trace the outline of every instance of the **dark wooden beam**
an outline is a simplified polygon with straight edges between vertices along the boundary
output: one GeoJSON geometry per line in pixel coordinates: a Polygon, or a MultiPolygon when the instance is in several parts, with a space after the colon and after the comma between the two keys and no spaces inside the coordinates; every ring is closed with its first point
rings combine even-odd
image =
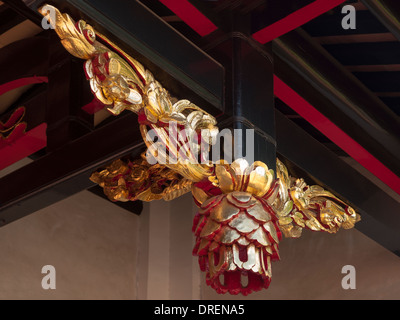
{"type": "Polygon", "coordinates": [[[2,0],[5,4],[18,14],[26,19],[30,20],[38,25],[41,25],[42,18],[39,13],[35,11],[30,9],[27,5],[27,3],[33,7],[38,4],[36,3],[42,2],[42,0],[32,0],[27,2],[22,0],[2,0]]]}
{"type": "Polygon", "coordinates": [[[213,59],[173,29],[165,22],[138,1],[115,0],[111,2],[104,0],[56,0],[51,2],[62,11],[68,13],[75,19],[82,19],[94,26],[96,30],[106,35],[140,62],[153,73],[157,75],[157,80],[165,84],[170,93],[178,98],[185,97],[210,112],[223,109],[223,96],[224,68],[213,59]]]}
{"type": "Polygon", "coordinates": [[[19,24],[26,20],[26,18],[13,10],[6,5],[1,6],[3,7],[0,11],[0,19],[1,23],[0,28],[0,34],[2,34],[13,28],[19,24]]]}
{"type": "Polygon", "coordinates": [[[276,116],[278,152],[279,156],[285,163],[293,176],[305,178],[307,183],[321,185],[352,205],[361,215],[362,221],[356,224],[356,228],[392,252],[400,252],[400,219],[399,215],[400,209],[400,203],[390,196],[327,148],[312,137],[278,111],[276,116]]]}
{"type": "Polygon", "coordinates": [[[400,61],[399,55],[400,51],[400,43],[395,38],[394,41],[382,42],[377,43],[375,42],[353,43],[337,44],[324,45],[324,48],[337,60],[344,66],[353,65],[377,65],[381,64],[383,65],[398,64],[400,61]]]}
{"type": "Polygon", "coordinates": [[[0,86],[22,78],[48,76],[48,38],[44,35],[35,37],[15,42],[0,50],[0,63],[2,67],[2,71],[0,74],[0,86]]]}
{"type": "Polygon", "coordinates": [[[89,179],[92,172],[114,160],[133,153],[142,151],[144,146],[140,133],[136,116],[132,114],[126,114],[89,134],[68,144],[57,150],[42,157],[20,169],[0,179],[0,223],[4,225],[24,217],[74,194],[95,186],[89,179]]]}
{"type": "Polygon", "coordinates": [[[313,2],[313,0],[296,0],[284,1],[276,0],[272,0],[267,2],[268,3],[263,6],[262,10],[259,10],[252,13],[253,17],[252,19],[253,21],[252,34],[275,23],[300,9],[305,7],[313,2]]]}
{"type": "Polygon", "coordinates": [[[254,140],[253,161],[262,161],[275,171],[276,161],[276,145],[274,112],[273,73],[273,61],[272,46],[262,46],[244,33],[235,31],[215,41],[213,46],[208,46],[206,51],[226,67],[226,76],[225,109],[223,114],[218,117],[220,126],[241,130],[242,134],[241,140],[235,141],[235,146],[242,151],[234,155],[234,159],[246,156],[246,130],[254,130],[254,140]]]}
{"type": "Polygon", "coordinates": [[[302,30],[298,30],[286,35],[275,41],[273,46],[275,58],[275,72],[279,77],[324,115],[378,159],[396,174],[400,174],[398,164],[400,160],[400,143],[399,138],[400,122],[397,116],[373,93],[343,66],[339,63],[325,50],[302,30]]]}
{"type": "Polygon", "coordinates": [[[314,39],[318,41],[321,45],[342,44],[368,43],[392,42],[397,41],[393,34],[388,32],[389,33],[374,33],[366,34],[350,35],[326,36],[314,37],[314,39]]]}
{"type": "Polygon", "coordinates": [[[400,6],[398,1],[394,0],[362,0],[362,2],[377,18],[400,42],[400,6]]]}
{"type": "MultiPolygon", "coordinates": [[[[121,208],[137,215],[141,215],[141,214],[143,210],[143,202],[139,200],[135,201],[121,202],[114,202],[112,203],[121,208]]],[[[110,201],[106,195],[104,193],[104,189],[97,185],[87,190],[105,200],[110,201]]]]}
{"type": "Polygon", "coordinates": [[[302,27],[303,29],[313,37],[328,36],[338,36],[361,35],[376,33],[380,33],[384,34],[390,31],[375,17],[373,13],[368,10],[358,11],[357,14],[357,29],[343,29],[341,22],[344,16],[341,11],[340,7],[328,14],[323,15],[311,21],[302,27]]]}
{"type": "Polygon", "coordinates": [[[25,107],[25,115],[23,120],[27,125],[26,131],[30,131],[46,121],[46,114],[47,94],[46,85],[40,85],[33,88],[27,92],[27,96],[23,97],[19,99],[10,107],[8,112],[4,113],[0,118],[1,121],[6,121],[17,108],[22,106],[25,107]]]}
{"type": "MultiPolygon", "coordinates": [[[[136,1],[76,0],[57,1],[51,1],[75,18],[83,18],[121,45],[127,51],[149,68],[162,83],[168,83],[169,89],[180,98],[188,98],[216,116],[225,108],[225,68],[196,47],[183,38],[157,17],[136,1]]],[[[37,159],[32,163],[14,172],[0,180],[0,223],[4,225],[14,221],[76,193],[94,187],[89,178],[92,172],[114,160],[133,153],[137,155],[145,148],[140,136],[136,116],[129,113],[115,119],[95,130],[37,159]]],[[[276,129],[277,151],[295,176],[306,178],[309,183],[316,182],[349,202],[361,213],[363,220],[357,225],[358,229],[393,252],[399,251],[400,237],[397,231],[400,227],[399,204],[392,198],[296,125],[278,112],[275,119],[276,129]]],[[[363,141],[367,141],[376,130],[367,126],[357,135],[357,127],[362,127],[361,123],[348,121],[353,116],[346,115],[345,108],[337,104],[334,96],[329,96],[332,100],[327,99],[319,87],[304,81],[304,74],[281,56],[278,60],[278,70],[302,90],[320,101],[327,111],[331,108],[343,125],[357,124],[351,132],[363,141]]],[[[268,120],[264,115],[257,118],[257,114],[244,114],[261,129],[268,120]]],[[[384,114],[382,120],[377,116],[376,121],[385,128],[394,126],[393,119],[386,122],[388,116],[384,114]]],[[[384,157],[394,156],[388,151],[374,144],[375,151],[384,157]]],[[[239,104],[238,97],[233,97],[230,108],[239,104]]],[[[365,105],[368,109],[370,93],[366,92],[365,105]]],[[[36,1],[31,8],[35,10],[43,1],[36,1]]],[[[322,68],[323,74],[331,74],[326,68],[322,68]]],[[[232,121],[240,120],[234,112],[232,121]]],[[[253,101],[247,96],[246,104],[253,101]]]]}

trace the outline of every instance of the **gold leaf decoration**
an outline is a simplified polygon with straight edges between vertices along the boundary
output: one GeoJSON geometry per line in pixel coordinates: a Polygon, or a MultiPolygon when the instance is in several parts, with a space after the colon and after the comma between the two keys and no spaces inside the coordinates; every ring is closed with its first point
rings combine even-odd
{"type": "Polygon", "coordinates": [[[107,38],[97,32],[84,21],[75,22],[69,15],[60,13],[56,8],[45,4],[38,12],[47,17],[59,36],[64,47],[74,56],[85,60],[84,69],[93,94],[116,116],[127,110],[138,114],[141,134],[148,149],[147,154],[156,164],[150,164],[144,154],[140,160],[118,160],[92,174],[91,180],[101,186],[111,201],[144,201],[163,200],[170,201],[191,191],[199,210],[193,224],[193,231],[196,237],[196,245],[193,252],[199,259],[200,268],[207,273],[207,283],[219,293],[246,294],[268,287],[272,278],[271,263],[280,259],[278,246],[283,234],[287,237],[300,238],[303,229],[335,233],[341,228],[350,229],[360,220],[359,214],[342,200],[320,186],[309,186],[304,180],[291,177],[285,165],[277,158],[277,174],[265,164],[259,161],[250,164],[244,159],[237,159],[231,165],[221,160],[216,164],[201,161],[218,138],[219,130],[215,118],[188,100],[177,100],[155,78],[151,72],[107,38]],[[54,16],[48,14],[49,10],[55,12],[54,16]],[[248,284],[244,284],[246,276],[248,284]]]}
{"type": "Polygon", "coordinates": [[[192,181],[183,178],[175,172],[163,166],[158,165],[150,166],[144,156],[140,160],[130,161],[116,160],[106,168],[91,175],[91,180],[103,188],[105,193],[111,201],[123,201],[121,202],[140,200],[148,202],[155,200],[160,200],[171,201],[191,191],[192,185],[192,181]]]}
{"type": "Polygon", "coordinates": [[[353,228],[360,219],[360,215],[356,213],[354,209],[349,206],[330,192],[319,186],[308,186],[303,179],[297,179],[290,177],[287,169],[281,161],[277,159],[277,174],[280,186],[279,193],[279,197],[275,202],[273,206],[279,217],[279,222],[282,231],[286,237],[298,238],[301,234],[302,228],[307,228],[314,231],[322,231],[330,233],[334,233],[338,232],[340,228],[348,229],[353,228]]]}

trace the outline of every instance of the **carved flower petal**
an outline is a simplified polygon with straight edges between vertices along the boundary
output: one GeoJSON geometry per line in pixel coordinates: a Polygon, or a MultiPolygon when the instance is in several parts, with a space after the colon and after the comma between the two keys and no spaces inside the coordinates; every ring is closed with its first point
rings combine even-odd
{"type": "Polygon", "coordinates": [[[226,250],[225,246],[221,246],[219,252],[219,261],[217,266],[215,263],[216,261],[214,252],[210,252],[208,253],[209,263],[209,268],[210,276],[212,277],[220,272],[224,265],[226,266],[228,262],[226,260],[226,250]]]}
{"type": "Polygon", "coordinates": [[[224,198],[222,202],[212,211],[210,217],[214,220],[218,222],[223,222],[228,221],[230,220],[240,212],[240,209],[235,207],[228,202],[226,198],[224,198]]]}
{"type": "Polygon", "coordinates": [[[252,195],[246,192],[241,192],[237,191],[239,192],[234,192],[231,194],[229,195],[232,197],[238,202],[246,205],[247,203],[247,206],[249,202],[252,198],[252,195]]]}
{"type": "Polygon", "coordinates": [[[217,249],[218,251],[220,246],[218,242],[213,241],[209,248],[209,251],[212,251],[217,252],[217,249]]]}
{"type": "Polygon", "coordinates": [[[261,203],[257,203],[255,206],[246,210],[248,214],[252,216],[257,220],[265,223],[266,222],[271,221],[271,217],[269,213],[265,210],[261,203]]]}
{"type": "Polygon", "coordinates": [[[261,245],[266,247],[271,245],[271,243],[268,238],[263,228],[261,227],[248,236],[246,237],[251,240],[255,240],[261,245]]]}
{"type": "Polygon", "coordinates": [[[271,266],[271,259],[269,255],[263,255],[263,257],[261,259],[262,267],[264,271],[265,276],[270,278],[272,277],[271,266]]]}
{"type": "Polygon", "coordinates": [[[200,234],[200,237],[203,238],[211,236],[217,231],[221,228],[221,224],[219,224],[215,222],[211,219],[208,219],[207,223],[205,225],[202,230],[200,234]]]}
{"type": "Polygon", "coordinates": [[[233,205],[240,208],[249,208],[255,205],[257,201],[250,193],[236,191],[238,192],[234,192],[227,195],[227,200],[233,205]]]}
{"type": "Polygon", "coordinates": [[[274,174],[272,170],[270,171],[264,163],[260,162],[255,162],[252,166],[252,170],[250,174],[249,181],[247,187],[247,191],[257,196],[262,197],[269,191],[272,182],[274,178],[274,174]]]}
{"type": "Polygon", "coordinates": [[[239,238],[237,241],[238,244],[244,246],[248,246],[250,243],[250,241],[243,236],[244,237],[239,238]]]}
{"type": "Polygon", "coordinates": [[[246,175],[248,172],[246,171],[250,168],[249,164],[246,159],[242,158],[236,160],[232,163],[231,167],[237,177],[246,175]]]}
{"type": "Polygon", "coordinates": [[[213,208],[220,205],[220,203],[224,197],[225,196],[221,195],[219,196],[210,198],[204,202],[200,211],[198,212],[201,214],[207,214],[207,216],[212,209],[213,208]]]}
{"type": "Polygon", "coordinates": [[[194,198],[197,202],[199,204],[202,206],[209,197],[207,193],[205,191],[198,187],[193,184],[192,187],[192,194],[194,198]]]}
{"type": "Polygon", "coordinates": [[[251,244],[247,249],[247,257],[248,257],[247,261],[243,263],[243,268],[247,270],[251,270],[254,266],[256,264],[256,260],[255,256],[256,252],[254,244],[251,244]]]}
{"type": "Polygon", "coordinates": [[[193,227],[195,235],[198,236],[202,232],[203,228],[205,225],[207,221],[207,217],[205,216],[201,216],[201,217],[198,221],[196,226],[193,227]]]}
{"type": "MultiPolygon", "coordinates": [[[[271,190],[269,191],[270,195],[268,195],[268,198],[266,198],[267,203],[272,206],[273,204],[276,200],[278,196],[279,192],[279,187],[280,187],[278,183],[276,183],[270,188],[274,190],[271,190]]],[[[264,198],[265,200],[265,197],[264,198]]]]}
{"type": "Polygon", "coordinates": [[[241,235],[235,230],[227,226],[224,226],[215,238],[215,241],[225,244],[232,244],[235,240],[239,239],[241,235]]]}
{"type": "Polygon", "coordinates": [[[260,273],[262,272],[261,267],[262,269],[261,262],[262,256],[260,260],[260,252],[262,252],[262,250],[258,248],[255,248],[255,256],[254,254],[255,260],[255,264],[252,269],[253,272],[256,273],[260,273]]]}
{"type": "Polygon", "coordinates": [[[217,165],[216,168],[215,172],[218,179],[218,181],[219,187],[223,193],[229,193],[234,191],[235,185],[235,181],[236,177],[233,171],[229,166],[225,165],[217,165]]]}
{"type": "Polygon", "coordinates": [[[232,251],[232,250],[227,249],[229,250],[226,250],[226,257],[227,265],[226,270],[229,271],[235,271],[237,268],[237,266],[234,261],[234,255],[232,251]]]}
{"type": "Polygon", "coordinates": [[[232,228],[234,228],[241,233],[247,234],[255,230],[259,227],[259,224],[257,223],[251,218],[244,213],[240,213],[239,215],[232,220],[229,224],[232,228]]]}
{"type": "Polygon", "coordinates": [[[210,246],[210,242],[206,239],[202,239],[200,243],[199,248],[197,254],[199,255],[203,255],[207,254],[209,246],[210,246]]]}
{"type": "Polygon", "coordinates": [[[243,263],[240,259],[240,253],[239,248],[235,243],[232,248],[233,254],[234,263],[241,269],[243,268],[243,263]]]}
{"type": "Polygon", "coordinates": [[[142,97],[140,93],[136,90],[132,89],[130,89],[130,92],[128,98],[126,100],[131,103],[134,104],[141,104],[142,102],[142,97]]]}
{"type": "Polygon", "coordinates": [[[272,222],[268,222],[262,226],[264,227],[264,228],[269,234],[276,243],[279,243],[279,239],[278,236],[276,229],[273,223],[272,222]]]}

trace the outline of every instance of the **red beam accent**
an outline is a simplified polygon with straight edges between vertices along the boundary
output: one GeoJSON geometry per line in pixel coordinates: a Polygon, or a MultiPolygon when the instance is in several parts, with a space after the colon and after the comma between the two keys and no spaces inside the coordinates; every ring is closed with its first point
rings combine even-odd
{"type": "Polygon", "coordinates": [[[323,14],[345,2],[347,0],[316,0],[310,4],[300,9],[284,18],[261,30],[253,34],[254,39],[262,44],[265,44],[289,32],[294,30],[299,27],[323,14]]]}
{"type": "Polygon", "coordinates": [[[85,112],[92,115],[104,109],[106,106],[96,98],[94,98],[91,102],[83,107],[82,108],[85,112]]]}
{"type": "Polygon", "coordinates": [[[0,121],[0,134],[1,134],[8,130],[17,124],[20,123],[23,118],[25,114],[25,109],[24,107],[20,107],[10,116],[9,120],[4,123],[0,121]]]}
{"type": "Polygon", "coordinates": [[[338,146],[369,171],[377,177],[397,193],[400,194],[400,178],[377,159],[353,139],[338,127],[334,123],[321,113],[279,78],[275,75],[274,80],[274,91],[275,95],[290,107],[338,146]]]}
{"type": "Polygon", "coordinates": [[[47,143],[47,137],[46,132],[48,124],[44,123],[29,131],[24,135],[11,143],[8,144],[1,148],[0,149],[0,170],[6,168],[14,163],[23,159],[46,147],[47,143]]]}
{"type": "Polygon", "coordinates": [[[180,18],[190,27],[201,36],[203,37],[209,34],[218,29],[213,23],[194,6],[190,2],[186,0],[159,0],[180,18]]]}
{"type": "Polygon", "coordinates": [[[0,95],[1,95],[15,89],[28,85],[42,83],[48,83],[48,78],[46,77],[39,77],[33,76],[35,77],[23,78],[19,79],[0,85],[0,95]]]}

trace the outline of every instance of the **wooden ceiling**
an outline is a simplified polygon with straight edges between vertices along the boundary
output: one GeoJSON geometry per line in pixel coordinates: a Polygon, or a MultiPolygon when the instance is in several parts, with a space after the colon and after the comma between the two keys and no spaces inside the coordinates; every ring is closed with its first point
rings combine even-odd
{"type": "MultiPolygon", "coordinates": [[[[14,175],[0,178],[0,185],[7,185],[29,173],[34,181],[23,185],[24,194],[19,190],[7,190],[11,204],[0,208],[0,226],[2,217],[8,223],[29,213],[37,206],[51,203],[80,190],[92,187],[87,179],[90,172],[118,155],[130,154],[141,142],[138,133],[125,130],[128,126],[138,131],[136,119],[126,115],[118,119],[96,120],[97,114],[88,114],[82,111],[82,107],[91,102],[92,97],[89,86],[85,85],[84,75],[81,71],[81,62],[70,57],[57,47],[58,39],[40,27],[40,18],[26,4],[33,8],[44,1],[38,0],[12,0],[0,3],[0,50],[21,40],[38,36],[46,39],[53,58],[42,59],[44,64],[50,64],[49,71],[52,75],[48,83],[29,84],[0,96],[0,121],[7,119],[13,110],[22,105],[32,106],[32,110],[42,110],[29,115],[36,121],[49,121],[48,146],[29,157],[35,161],[14,175]],[[67,164],[61,168],[54,163],[66,160],[67,164]],[[116,141],[111,134],[117,130],[120,134],[116,141]],[[50,168],[44,176],[39,173],[44,168],[50,168]],[[37,190],[46,191],[35,199],[37,190]],[[102,149],[92,147],[102,141],[102,149]],[[20,201],[24,202],[20,209],[15,207],[20,201]],[[69,81],[60,81],[65,75],[69,81]]],[[[397,39],[372,12],[359,1],[346,1],[357,9],[357,29],[345,31],[341,26],[343,15],[339,6],[308,22],[299,27],[309,39],[311,44],[325,59],[335,61],[358,81],[356,86],[363,86],[365,92],[381,102],[375,106],[381,109],[383,115],[394,123],[399,122],[400,110],[400,45],[397,39]]],[[[298,0],[294,1],[270,0],[190,0],[186,1],[220,30],[227,31],[233,23],[243,24],[250,35],[285,19],[314,3],[322,0],[298,0]]],[[[343,159],[379,187],[361,191],[375,190],[375,197],[391,201],[390,208],[394,208],[400,202],[399,195],[362,167],[329,138],[280,99],[276,99],[275,109],[299,129],[305,132],[326,149],[343,159]],[[388,193],[391,199],[385,198],[388,193]]],[[[162,20],[200,49],[206,48],[214,35],[201,36],[190,21],[185,21],[166,6],[169,0],[141,0],[143,4],[162,20]]],[[[392,171],[399,173],[400,166],[389,158],[392,171]]],[[[338,113],[337,117],[327,117],[340,126],[343,118],[338,113]]],[[[386,154],[374,148],[374,155],[385,160],[386,154]]],[[[389,138],[399,141],[399,136],[393,130],[389,138]]],[[[318,94],[308,86],[308,95],[318,94]]],[[[335,103],[330,102],[325,108],[333,107],[335,103]]],[[[353,124],[348,121],[345,125],[350,128],[353,124]]],[[[130,210],[136,213],[139,208],[135,207],[130,210]]],[[[168,79],[167,71],[162,76],[168,79]]],[[[275,68],[280,68],[281,64],[277,63],[275,68]]],[[[400,218],[393,218],[397,224],[400,218]]],[[[27,58],[32,53],[26,51],[27,58]]],[[[374,208],[377,214],[380,208],[374,208]]],[[[384,231],[380,237],[385,238],[384,231]]],[[[379,116],[379,110],[374,110],[379,116]]]]}
{"type": "MultiPolygon", "coordinates": [[[[300,26],[325,52],[327,59],[333,59],[355,76],[370,94],[380,99],[385,112],[397,122],[400,118],[400,42],[360,0],[343,3],[352,5],[357,10],[356,17],[356,29],[343,29],[341,23],[344,15],[341,11],[342,6],[337,7],[300,26]]],[[[294,1],[288,1],[284,4],[280,1],[237,1],[219,0],[217,1],[189,1],[204,15],[221,28],[227,23],[229,12],[239,11],[243,20],[250,20],[251,28],[248,32],[254,33],[273,24],[314,2],[310,0],[294,1]]],[[[158,16],[193,42],[201,46],[203,39],[190,25],[170,10],[168,1],[148,0],[140,1],[148,7],[158,16]]],[[[276,108],[288,118],[306,131],[340,157],[351,158],[348,154],[288,106],[276,98],[276,108]]],[[[366,175],[373,180],[376,180],[367,170],[366,175]]],[[[384,189],[393,194],[391,189],[383,186],[384,189]]],[[[394,164],[391,170],[398,170],[394,164]]],[[[395,192],[394,196],[399,198],[395,192]]]]}

